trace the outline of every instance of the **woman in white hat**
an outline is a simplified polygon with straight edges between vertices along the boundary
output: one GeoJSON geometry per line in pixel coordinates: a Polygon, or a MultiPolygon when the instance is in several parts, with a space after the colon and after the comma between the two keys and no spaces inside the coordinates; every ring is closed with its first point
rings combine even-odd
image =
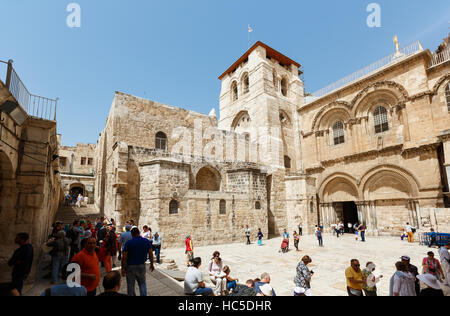
{"type": "Polygon", "coordinates": [[[423,274],[416,277],[427,287],[420,292],[420,296],[444,296],[444,294],[441,288],[441,284],[440,283],[434,275],[430,274],[423,274]]]}

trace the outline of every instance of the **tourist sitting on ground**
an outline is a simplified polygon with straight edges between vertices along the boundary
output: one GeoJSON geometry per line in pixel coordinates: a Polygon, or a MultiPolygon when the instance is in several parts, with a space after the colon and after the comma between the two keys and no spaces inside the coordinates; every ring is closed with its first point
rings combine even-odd
{"type": "Polygon", "coordinates": [[[198,295],[205,296],[214,296],[213,290],[210,288],[206,288],[202,273],[199,269],[202,262],[200,257],[192,259],[192,266],[188,267],[185,277],[184,284],[184,291],[186,295],[190,295],[194,296],[198,295]]]}
{"type": "Polygon", "coordinates": [[[69,265],[67,262],[62,268],[62,278],[64,282],[60,284],[55,285],[50,288],[46,289],[40,296],[61,296],[59,297],[66,296],[87,296],[87,292],[86,288],[82,285],[77,285],[73,284],[74,280],[67,280],[68,278],[73,272],[70,268],[68,272],[69,265]]]}
{"type": "Polygon", "coordinates": [[[422,263],[423,269],[423,274],[431,274],[437,278],[441,280],[445,280],[445,277],[442,268],[438,259],[434,258],[434,253],[430,251],[430,252],[427,253],[427,257],[423,259],[422,263]]]}
{"type": "Polygon", "coordinates": [[[313,276],[314,272],[309,270],[310,269],[306,266],[312,262],[312,260],[309,256],[305,255],[299,263],[297,267],[297,273],[294,282],[296,286],[305,290],[305,294],[308,296],[312,296],[311,289],[311,277],[313,276]]]}
{"type": "Polygon", "coordinates": [[[103,285],[105,292],[97,296],[127,296],[127,295],[119,293],[121,286],[121,274],[117,271],[111,271],[104,276],[103,281],[103,285]]]}
{"type": "Polygon", "coordinates": [[[363,290],[366,296],[377,296],[377,289],[376,285],[380,280],[383,276],[381,275],[377,277],[378,276],[375,276],[374,272],[376,268],[375,264],[371,262],[367,262],[366,267],[362,272],[365,282],[363,286],[363,290]]]}
{"type": "Polygon", "coordinates": [[[215,296],[220,296],[225,294],[226,286],[226,282],[223,277],[223,262],[221,258],[220,257],[220,252],[216,251],[213,253],[213,257],[210,262],[208,268],[209,275],[211,281],[215,286],[214,292],[215,296]]]}
{"type": "Polygon", "coordinates": [[[417,296],[415,288],[415,276],[411,273],[406,270],[406,265],[402,262],[397,262],[395,265],[397,270],[392,277],[390,281],[390,296],[402,296],[406,297],[411,296],[417,296]]]}
{"type": "Polygon", "coordinates": [[[254,290],[254,281],[250,279],[249,281],[248,279],[245,285],[239,284],[238,283],[234,291],[228,295],[231,296],[257,296],[258,293],[254,290]]]}
{"type": "Polygon", "coordinates": [[[260,287],[260,296],[274,296],[274,291],[270,284],[265,284],[260,287]]]}
{"type": "Polygon", "coordinates": [[[227,287],[227,291],[229,291],[233,290],[233,292],[236,290],[237,282],[240,280],[236,278],[232,278],[230,275],[231,269],[227,266],[226,265],[223,269],[224,274],[225,272],[224,278],[226,281],[227,287]]]}
{"type": "MultiPolygon", "coordinates": [[[[269,274],[267,273],[263,273],[260,280],[256,282],[256,279],[255,282],[255,291],[261,294],[261,287],[267,284],[270,284],[271,279],[269,274]]],[[[276,294],[274,290],[272,288],[273,294],[272,296],[276,296],[276,294]]]]}
{"type": "Polygon", "coordinates": [[[420,275],[417,277],[426,287],[422,289],[419,296],[425,296],[423,297],[434,296],[443,297],[444,295],[440,282],[436,279],[436,277],[430,274],[423,274],[425,275],[420,275]]]}

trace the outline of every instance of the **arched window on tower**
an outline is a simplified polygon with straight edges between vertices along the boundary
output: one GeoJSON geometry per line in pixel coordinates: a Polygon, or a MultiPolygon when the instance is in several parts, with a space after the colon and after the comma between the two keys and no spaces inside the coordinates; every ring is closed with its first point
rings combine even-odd
{"type": "Polygon", "coordinates": [[[447,109],[448,107],[448,112],[450,112],[450,81],[447,85],[445,92],[446,99],[447,109]]]}
{"type": "Polygon", "coordinates": [[[169,214],[178,214],[179,206],[178,207],[178,202],[175,200],[171,200],[170,204],[169,205],[169,214]]]}
{"type": "Polygon", "coordinates": [[[167,149],[167,138],[166,134],[162,132],[158,132],[156,135],[155,140],[155,148],[158,150],[162,150],[166,151],[167,149]]]}
{"type": "Polygon", "coordinates": [[[313,213],[314,213],[314,204],[311,200],[310,205],[310,212],[313,213]]]}
{"type": "Polygon", "coordinates": [[[275,92],[278,92],[278,82],[277,75],[274,69],[273,74],[273,83],[275,92]]]}
{"type": "Polygon", "coordinates": [[[225,215],[226,213],[226,201],[224,200],[220,200],[219,207],[219,214],[221,215],[225,215]]]}
{"type": "Polygon", "coordinates": [[[231,91],[232,101],[234,101],[238,100],[238,91],[237,82],[233,82],[231,87],[231,91]]]}
{"type": "Polygon", "coordinates": [[[344,126],[342,122],[340,120],[333,125],[333,131],[334,145],[338,145],[343,143],[345,142],[344,131],[344,126]]]}
{"type": "Polygon", "coordinates": [[[283,77],[281,81],[281,91],[283,95],[283,96],[287,97],[288,93],[288,81],[286,77],[283,77]]]}
{"type": "Polygon", "coordinates": [[[291,160],[289,156],[284,156],[284,165],[286,169],[291,169],[291,160]]]}
{"type": "Polygon", "coordinates": [[[245,94],[249,92],[249,76],[247,72],[246,75],[245,73],[242,80],[243,88],[243,94],[245,94]]]}
{"type": "Polygon", "coordinates": [[[373,114],[374,115],[374,119],[375,133],[381,133],[389,130],[388,116],[386,108],[382,106],[378,106],[375,110],[373,114]]]}

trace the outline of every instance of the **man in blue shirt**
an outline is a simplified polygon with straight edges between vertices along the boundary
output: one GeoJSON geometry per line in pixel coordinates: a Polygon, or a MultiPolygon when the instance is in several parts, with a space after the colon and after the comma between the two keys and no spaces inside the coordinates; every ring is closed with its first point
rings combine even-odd
{"type": "MultiPolygon", "coordinates": [[[[270,284],[271,278],[270,280],[270,275],[267,273],[263,273],[261,276],[261,281],[257,282],[255,282],[254,286],[254,290],[260,294],[261,294],[261,289],[259,288],[266,284],[270,284]]],[[[272,291],[273,296],[277,296],[273,288],[272,291]]]]}
{"type": "Polygon", "coordinates": [[[154,236],[152,238],[152,248],[154,249],[156,258],[156,263],[159,264],[160,264],[160,259],[161,241],[161,237],[158,232],[155,232],[154,236]]]}
{"type": "Polygon", "coordinates": [[[128,296],[136,296],[135,289],[135,281],[137,281],[139,288],[140,296],[147,296],[146,278],[145,263],[149,257],[150,261],[150,271],[154,271],[152,245],[150,241],[140,236],[140,232],[138,228],[133,228],[131,231],[132,239],[125,243],[122,255],[122,276],[126,276],[127,284],[127,290],[128,296]]]}
{"type": "Polygon", "coordinates": [[[437,234],[432,227],[431,229],[430,227],[430,233],[428,233],[428,234],[430,238],[429,248],[430,248],[434,245],[436,245],[439,249],[439,246],[437,242],[437,234]]]}

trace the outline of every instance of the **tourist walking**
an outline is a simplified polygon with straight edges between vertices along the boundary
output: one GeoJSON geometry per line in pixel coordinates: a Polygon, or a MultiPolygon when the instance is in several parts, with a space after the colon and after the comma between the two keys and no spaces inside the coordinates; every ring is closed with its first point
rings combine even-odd
{"type": "Polygon", "coordinates": [[[120,234],[118,246],[119,253],[118,260],[121,260],[122,258],[122,254],[125,244],[133,238],[131,232],[131,228],[133,227],[129,224],[126,224],[125,227],[125,232],[121,234],[120,234]]]}
{"type": "Polygon", "coordinates": [[[85,287],[87,291],[87,296],[96,296],[96,290],[100,281],[100,273],[99,260],[95,251],[97,243],[95,238],[90,238],[85,240],[83,249],[72,258],[72,262],[76,263],[80,266],[81,272],[81,285],[85,287]]]}
{"type": "Polygon", "coordinates": [[[370,262],[366,263],[366,267],[362,272],[363,278],[365,281],[363,285],[363,290],[365,295],[368,296],[377,296],[377,289],[376,285],[380,280],[383,276],[381,275],[377,277],[375,276],[373,272],[375,271],[376,267],[374,263],[370,262]]]}
{"type": "Polygon", "coordinates": [[[67,236],[71,241],[71,246],[69,258],[70,262],[73,257],[73,256],[77,254],[80,250],[80,246],[81,238],[83,231],[78,220],[74,220],[72,227],[69,231],[67,235],[67,236]]]}
{"type": "Polygon", "coordinates": [[[263,234],[260,227],[259,229],[258,227],[258,234],[257,232],[258,241],[258,245],[261,246],[262,246],[262,240],[264,235],[263,234]]]}
{"type": "Polygon", "coordinates": [[[301,221],[298,225],[298,234],[301,236],[303,236],[302,223],[301,221]]]}
{"type": "Polygon", "coordinates": [[[405,265],[401,262],[397,262],[395,266],[397,271],[395,272],[390,281],[390,296],[417,296],[415,285],[415,278],[411,272],[407,272],[405,265]]]}
{"type": "Polygon", "coordinates": [[[209,263],[208,270],[211,282],[215,285],[214,294],[216,296],[220,296],[224,295],[226,288],[226,280],[224,280],[222,259],[220,257],[220,252],[216,251],[215,251],[212,258],[209,263]]]}
{"type": "Polygon", "coordinates": [[[250,240],[251,232],[248,225],[246,225],[245,234],[247,241],[247,243],[245,244],[249,245],[251,244],[250,240]]]}
{"type": "Polygon", "coordinates": [[[358,241],[359,239],[359,223],[355,223],[353,226],[353,230],[355,235],[355,241],[358,241]]]}
{"type": "Polygon", "coordinates": [[[193,259],[194,257],[194,248],[192,240],[190,235],[187,235],[185,241],[185,252],[186,256],[187,266],[190,267],[193,259]]]}
{"type": "Polygon", "coordinates": [[[192,260],[192,266],[189,266],[186,273],[184,283],[184,291],[186,295],[197,296],[195,295],[210,296],[214,296],[213,290],[210,288],[206,288],[202,273],[199,269],[201,265],[201,258],[197,257],[192,260]]]}
{"type": "Polygon", "coordinates": [[[323,237],[322,228],[317,226],[316,225],[316,229],[315,234],[317,238],[319,243],[319,247],[323,247],[323,237]]]}
{"type": "Polygon", "coordinates": [[[299,245],[300,236],[295,230],[293,235],[294,241],[294,246],[296,249],[296,251],[299,251],[298,245],[299,245]]]}
{"type": "Polygon", "coordinates": [[[436,277],[430,274],[425,274],[423,275],[419,275],[417,278],[427,287],[422,290],[421,291],[419,296],[427,297],[431,296],[432,298],[433,296],[440,297],[444,297],[444,294],[441,287],[440,283],[436,278],[436,277]]]}
{"type": "Polygon", "coordinates": [[[410,263],[410,257],[405,255],[401,257],[401,261],[404,265],[405,267],[405,271],[411,273],[415,278],[415,288],[416,296],[419,296],[420,292],[420,283],[417,277],[419,274],[418,267],[415,266],[410,263]]]}
{"type": "Polygon", "coordinates": [[[439,253],[441,262],[441,266],[443,271],[444,277],[444,285],[449,286],[450,284],[450,255],[449,251],[450,247],[450,242],[444,246],[439,249],[439,253]]]}
{"type": "Polygon", "coordinates": [[[151,238],[152,246],[153,250],[154,248],[156,259],[156,263],[158,264],[162,263],[160,261],[161,241],[162,243],[161,237],[158,232],[155,232],[154,236],[151,238]]]}
{"type": "Polygon", "coordinates": [[[306,266],[311,263],[312,263],[312,259],[307,255],[300,259],[302,260],[298,263],[296,271],[296,276],[294,280],[295,285],[300,288],[304,290],[306,296],[312,296],[311,289],[311,279],[314,273],[315,272],[308,270],[310,269],[306,266]]]}
{"type": "Polygon", "coordinates": [[[66,233],[63,231],[59,231],[56,236],[56,239],[51,239],[46,245],[49,247],[53,247],[49,254],[51,255],[52,259],[52,284],[58,283],[61,270],[64,265],[68,263],[69,255],[70,243],[70,239],[66,238],[66,233]]]}
{"type": "Polygon", "coordinates": [[[140,296],[147,296],[146,275],[146,266],[145,264],[148,257],[150,261],[150,272],[154,271],[152,246],[149,240],[141,237],[139,229],[135,227],[131,230],[132,238],[124,246],[122,256],[122,276],[126,276],[127,284],[127,292],[128,296],[136,296],[135,289],[136,280],[139,288],[140,296]]]}
{"type": "Polygon", "coordinates": [[[441,280],[445,280],[444,272],[443,271],[440,263],[438,259],[434,258],[434,253],[430,251],[430,252],[427,253],[427,257],[423,258],[422,263],[423,270],[423,274],[430,274],[434,276],[438,279],[441,280]]]}
{"type": "Polygon", "coordinates": [[[413,243],[414,241],[414,234],[413,227],[408,223],[410,222],[407,222],[405,228],[406,231],[408,236],[408,241],[409,243],[413,243]]]}
{"type": "Polygon", "coordinates": [[[29,237],[28,233],[20,233],[16,235],[15,244],[19,245],[19,248],[15,250],[12,256],[8,262],[8,266],[12,267],[12,284],[15,289],[22,295],[22,291],[24,282],[30,273],[33,261],[34,252],[33,247],[29,242],[29,237]]]}
{"type": "Polygon", "coordinates": [[[359,230],[361,238],[361,242],[365,242],[365,235],[366,227],[364,223],[363,223],[358,227],[358,232],[359,230]]]}
{"type": "Polygon", "coordinates": [[[351,262],[351,266],[346,269],[345,273],[347,285],[347,291],[349,296],[363,296],[363,286],[365,282],[362,272],[360,268],[360,264],[358,260],[356,259],[352,259],[351,262]]]}

